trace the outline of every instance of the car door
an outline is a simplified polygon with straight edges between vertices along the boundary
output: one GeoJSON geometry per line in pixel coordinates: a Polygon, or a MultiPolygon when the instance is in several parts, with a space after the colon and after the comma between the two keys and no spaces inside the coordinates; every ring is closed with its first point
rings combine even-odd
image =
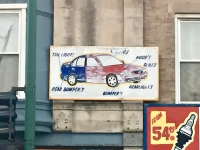
{"type": "Polygon", "coordinates": [[[86,82],[84,81],[86,81],[85,66],[85,56],[81,56],[77,58],[76,64],[74,64],[71,66],[71,70],[73,74],[74,73],[77,77],[77,80],[80,81],[86,82]]]}
{"type": "Polygon", "coordinates": [[[86,58],[86,78],[87,82],[100,83],[103,81],[102,74],[102,68],[99,64],[93,57],[88,57],[90,58],[86,58]]]}

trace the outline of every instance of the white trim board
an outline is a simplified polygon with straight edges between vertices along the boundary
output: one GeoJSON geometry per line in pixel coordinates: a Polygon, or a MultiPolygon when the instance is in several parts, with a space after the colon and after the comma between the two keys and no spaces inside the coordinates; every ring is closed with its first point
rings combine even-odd
{"type": "Polygon", "coordinates": [[[27,8],[27,4],[26,3],[22,3],[18,4],[14,3],[15,4],[0,4],[0,9],[23,9],[27,8]]]}

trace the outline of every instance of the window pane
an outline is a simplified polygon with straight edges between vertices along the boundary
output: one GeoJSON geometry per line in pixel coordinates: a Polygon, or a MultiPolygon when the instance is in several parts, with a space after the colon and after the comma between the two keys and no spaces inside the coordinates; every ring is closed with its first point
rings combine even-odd
{"type": "Polygon", "coordinates": [[[199,101],[200,103],[200,63],[181,63],[180,66],[180,97],[181,97],[180,101],[199,101]]]}
{"type": "Polygon", "coordinates": [[[122,64],[123,64],[121,61],[114,57],[110,55],[100,55],[96,57],[101,61],[101,62],[103,66],[117,65],[122,64]]]}
{"type": "Polygon", "coordinates": [[[18,52],[18,45],[19,27],[19,14],[17,13],[0,13],[0,53],[3,52],[18,52]]]}
{"type": "Polygon", "coordinates": [[[19,63],[18,55],[0,55],[0,92],[3,92],[10,91],[13,86],[17,86],[18,84],[18,61],[19,63]]]}
{"type": "Polygon", "coordinates": [[[72,63],[71,65],[74,66],[76,66],[77,60],[76,58],[72,63]]]}
{"type": "Polygon", "coordinates": [[[180,30],[181,38],[181,59],[188,60],[200,60],[200,27],[200,21],[194,21],[196,22],[189,21],[191,22],[187,21],[188,22],[184,21],[186,22],[181,22],[181,32],[180,30]]]}
{"type": "Polygon", "coordinates": [[[98,62],[93,58],[87,58],[87,66],[99,66],[98,62]]]}
{"type": "Polygon", "coordinates": [[[84,66],[85,62],[85,58],[78,58],[77,65],[77,66],[82,67],[84,66]]]}

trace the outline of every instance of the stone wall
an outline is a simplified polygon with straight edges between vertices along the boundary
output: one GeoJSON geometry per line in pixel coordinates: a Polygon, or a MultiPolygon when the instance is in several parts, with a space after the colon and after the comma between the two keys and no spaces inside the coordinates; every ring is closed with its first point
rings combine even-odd
{"type": "MultiPolygon", "coordinates": [[[[80,0],[54,0],[54,46],[139,46],[143,46],[143,0],[80,0]]],[[[119,102],[101,102],[61,101],[53,101],[53,117],[56,123],[53,128],[55,132],[95,133],[123,133],[123,145],[129,147],[136,147],[134,148],[142,147],[143,133],[142,135],[143,125],[143,103],[119,102]]]]}
{"type": "Polygon", "coordinates": [[[54,45],[57,46],[143,46],[143,28],[141,28],[143,25],[143,0],[80,0],[54,0],[54,45]]]}
{"type": "MultiPolygon", "coordinates": [[[[54,0],[54,45],[57,46],[134,46],[159,47],[159,66],[160,80],[159,87],[160,95],[159,103],[175,103],[175,23],[174,18],[176,13],[200,13],[200,1],[196,0],[170,0],[166,1],[158,0],[54,0]]],[[[54,126],[54,131],[77,132],[90,132],[115,133],[124,132],[124,146],[137,147],[142,147],[142,138],[143,122],[142,103],[118,102],[78,102],[70,101],[66,102],[60,101],[54,101],[53,108],[53,117],[56,122],[54,126]]]]}

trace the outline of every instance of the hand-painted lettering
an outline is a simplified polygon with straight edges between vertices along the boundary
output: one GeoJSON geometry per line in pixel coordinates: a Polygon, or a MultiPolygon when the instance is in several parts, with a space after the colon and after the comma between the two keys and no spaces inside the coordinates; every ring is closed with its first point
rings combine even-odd
{"type": "Polygon", "coordinates": [[[158,120],[161,120],[159,119],[163,116],[161,112],[159,112],[152,120],[152,124],[156,123],[158,120]]]}
{"type": "Polygon", "coordinates": [[[120,94],[121,95],[124,93],[120,91],[104,91],[102,95],[111,95],[116,96],[120,94]]]}
{"type": "Polygon", "coordinates": [[[52,91],[61,91],[62,89],[62,87],[52,87],[52,91]]]}
{"type": "Polygon", "coordinates": [[[64,87],[63,92],[83,92],[84,91],[84,87],[64,87]]]}
{"type": "Polygon", "coordinates": [[[62,52],[61,57],[73,57],[74,55],[74,53],[63,53],[62,52]]]}
{"type": "Polygon", "coordinates": [[[129,52],[129,50],[125,50],[127,49],[123,50],[111,50],[111,52],[113,55],[124,54],[128,54],[129,52]]]}
{"type": "Polygon", "coordinates": [[[60,53],[54,53],[53,52],[52,57],[59,57],[60,55],[60,53]]]}
{"type": "Polygon", "coordinates": [[[153,85],[131,85],[130,84],[129,89],[152,89],[153,87],[153,85]]]}
{"type": "Polygon", "coordinates": [[[151,57],[151,55],[142,55],[140,56],[136,56],[136,59],[145,59],[143,60],[147,59],[150,59],[151,57]]]}
{"type": "Polygon", "coordinates": [[[142,66],[147,67],[156,67],[157,63],[144,63],[144,65],[142,66]]]}

